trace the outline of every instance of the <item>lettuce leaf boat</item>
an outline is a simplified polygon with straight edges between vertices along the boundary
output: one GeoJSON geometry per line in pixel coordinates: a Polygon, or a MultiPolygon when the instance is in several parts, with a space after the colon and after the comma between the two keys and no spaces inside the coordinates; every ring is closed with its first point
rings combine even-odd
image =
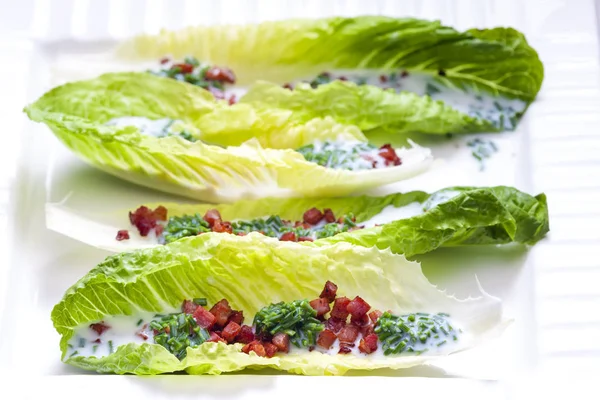
{"type": "Polygon", "coordinates": [[[360,16],[352,18],[297,19],[245,25],[201,26],[137,37],[122,44],[113,56],[105,55],[103,61],[114,60],[144,62],[157,61],[168,54],[179,61],[190,55],[203,62],[230,68],[235,72],[237,93],[259,80],[272,82],[280,85],[290,83],[294,86],[293,92],[274,85],[260,84],[243,97],[242,102],[263,102],[311,116],[332,116],[342,122],[354,124],[368,133],[372,130],[394,133],[415,132],[439,134],[512,130],[540,89],[543,78],[543,66],[536,51],[529,46],[523,34],[511,28],[473,29],[460,32],[437,21],[377,16],[360,16]],[[329,83],[338,79],[359,84],[335,84],[329,83]],[[419,124],[412,122],[426,119],[419,124]]]}
{"type": "MultiPolygon", "coordinates": [[[[440,291],[430,284],[422,273],[420,265],[390,251],[339,243],[320,246],[282,242],[253,233],[243,238],[226,235],[207,235],[184,239],[165,246],[109,257],[69,289],[52,311],[52,321],[61,338],[60,345],[64,362],[81,368],[106,373],[149,375],[185,371],[190,374],[217,374],[245,369],[272,368],[304,375],[340,375],[349,370],[399,369],[430,362],[453,352],[465,350],[502,331],[505,326],[500,301],[482,291],[477,298],[459,300],[440,291]],[[404,322],[390,325],[395,331],[386,335],[379,333],[380,347],[389,349],[392,344],[396,350],[407,346],[392,343],[395,337],[401,337],[400,326],[428,313],[450,317],[455,324],[447,336],[452,343],[434,346],[430,352],[402,352],[386,356],[382,354],[331,353],[304,349],[275,354],[270,358],[261,356],[258,350],[245,353],[241,343],[227,344],[222,341],[195,343],[176,350],[178,357],[171,352],[177,340],[155,339],[164,345],[153,343],[151,338],[129,343],[125,340],[109,343],[110,351],[103,356],[79,354],[77,349],[84,351],[87,345],[77,335],[92,330],[98,335],[97,346],[104,346],[108,321],[124,318],[135,322],[142,315],[156,315],[164,319],[166,314],[187,309],[193,303],[182,300],[193,299],[198,304],[219,304],[228,307],[243,310],[246,319],[265,323],[265,306],[271,304],[271,310],[299,299],[313,299],[320,292],[325,279],[339,284],[338,296],[354,297],[358,292],[361,298],[367,299],[371,308],[406,315],[404,322]]],[[[188,335],[187,331],[176,330],[177,320],[172,318],[168,335],[188,335]]],[[[193,324],[197,316],[195,311],[193,318],[180,313],[178,317],[193,324]]],[[[166,325],[157,326],[155,321],[149,325],[159,331],[166,329],[166,325]]],[[[308,336],[296,336],[305,344],[311,341],[308,336]]],[[[380,320],[396,317],[379,313],[380,320]]],[[[215,313],[217,320],[223,316],[218,307],[215,313]]],[[[293,339],[297,327],[287,331],[293,339]]],[[[442,331],[430,332],[431,340],[442,331]]],[[[204,332],[195,325],[194,332],[204,332]]],[[[209,315],[203,308],[201,315],[209,315]]],[[[354,307],[352,315],[360,310],[354,307]]]]}
{"type": "Polygon", "coordinates": [[[104,75],[92,80],[70,83],[53,89],[24,110],[31,120],[45,123],[64,144],[85,161],[104,171],[134,183],[163,191],[209,202],[231,202],[242,198],[275,197],[323,197],[344,195],[409,178],[427,170],[433,160],[429,150],[415,145],[410,148],[394,149],[401,162],[392,167],[367,169],[359,170],[337,169],[309,161],[300,153],[291,149],[325,143],[340,143],[352,152],[354,148],[369,146],[361,131],[355,126],[340,124],[329,118],[315,118],[299,125],[291,120],[292,111],[244,104],[231,106],[215,99],[208,91],[192,85],[143,73],[116,73],[104,75]],[[212,134],[229,130],[235,135],[212,134]],[[221,116],[215,119],[214,112],[221,116]]]}
{"type": "Polygon", "coordinates": [[[419,191],[376,197],[367,196],[327,199],[264,199],[252,201],[240,201],[233,204],[180,204],[174,203],[146,204],[149,210],[163,206],[168,217],[156,218],[160,232],[158,236],[153,228],[143,232],[139,227],[147,226],[148,221],[136,221],[127,212],[135,210],[115,209],[101,213],[90,213],[85,210],[75,210],[60,204],[47,204],[46,221],[48,228],[93,246],[117,252],[159,246],[182,237],[197,235],[224,235],[213,231],[203,219],[209,210],[218,210],[223,221],[233,221],[233,233],[241,234],[256,231],[285,240],[308,240],[322,246],[337,242],[346,242],[367,247],[389,248],[408,257],[429,252],[441,246],[483,245],[512,243],[533,244],[542,239],[549,229],[548,211],[545,194],[532,196],[511,187],[500,186],[485,188],[463,187],[448,188],[430,194],[419,191]],[[127,240],[116,240],[117,231],[126,230],[127,240]],[[317,209],[317,219],[311,220],[307,213],[313,208],[317,209]],[[325,221],[322,211],[329,209],[333,216],[329,221],[325,221]],[[307,218],[313,224],[305,227],[292,222],[306,222],[307,218]],[[295,232],[291,238],[282,237],[287,232],[295,232]],[[355,220],[350,223],[349,216],[353,216],[355,220]],[[345,222],[338,224],[340,216],[345,222]]]}

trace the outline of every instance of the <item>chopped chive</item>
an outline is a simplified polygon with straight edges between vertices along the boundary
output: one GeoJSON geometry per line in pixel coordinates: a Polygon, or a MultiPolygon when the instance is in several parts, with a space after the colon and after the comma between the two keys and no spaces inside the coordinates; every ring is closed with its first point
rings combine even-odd
{"type": "Polygon", "coordinates": [[[86,342],[85,338],[79,338],[78,343],[78,347],[81,348],[85,347],[86,343],[86,342]]]}
{"type": "Polygon", "coordinates": [[[79,351],[75,351],[69,355],[69,359],[70,358],[80,353],[77,352],[79,351]]]}
{"type": "Polygon", "coordinates": [[[202,306],[206,306],[208,303],[206,298],[194,298],[193,301],[196,304],[202,306]]]}
{"type": "Polygon", "coordinates": [[[112,340],[109,340],[108,343],[109,350],[109,354],[112,354],[114,351],[113,344],[112,340]]]}
{"type": "Polygon", "coordinates": [[[136,326],[138,326],[142,325],[143,321],[143,319],[139,319],[137,323],[136,322],[136,326]]]}
{"type": "Polygon", "coordinates": [[[446,343],[446,340],[444,340],[440,342],[437,344],[438,347],[446,343]]]}
{"type": "Polygon", "coordinates": [[[93,354],[95,354],[97,350],[98,346],[99,345],[94,345],[93,344],[92,349],[93,354]]]}

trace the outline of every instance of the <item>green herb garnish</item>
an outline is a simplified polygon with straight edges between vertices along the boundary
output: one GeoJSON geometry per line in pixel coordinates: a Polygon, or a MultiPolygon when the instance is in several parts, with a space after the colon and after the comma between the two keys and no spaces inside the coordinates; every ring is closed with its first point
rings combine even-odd
{"type": "Polygon", "coordinates": [[[256,328],[256,333],[273,335],[280,332],[286,333],[290,338],[290,342],[297,347],[307,347],[315,344],[318,334],[324,329],[323,325],[316,317],[316,311],[312,308],[307,300],[296,300],[291,302],[282,302],[270,305],[263,308],[256,314],[253,322],[256,328]]]}
{"type": "MultiPolygon", "coordinates": [[[[207,330],[199,327],[192,315],[183,313],[177,313],[163,316],[158,320],[153,320],[149,325],[157,332],[154,337],[154,342],[164,347],[179,359],[185,358],[186,354],[186,349],[189,347],[196,348],[211,337],[207,330]]],[[[206,299],[196,298],[193,302],[200,301],[206,303],[206,299]]]]}
{"type": "Polygon", "coordinates": [[[365,160],[360,156],[365,153],[373,154],[377,152],[378,148],[372,144],[366,143],[358,143],[351,147],[346,146],[342,149],[337,143],[330,141],[326,141],[316,146],[312,144],[304,146],[296,150],[298,152],[303,155],[307,161],[316,163],[327,168],[353,170],[372,169],[372,163],[365,160]]]}
{"type": "Polygon", "coordinates": [[[478,160],[480,164],[480,170],[483,170],[485,168],[484,161],[489,158],[498,151],[496,144],[490,140],[485,140],[477,138],[466,143],[472,150],[472,156],[478,160]]]}

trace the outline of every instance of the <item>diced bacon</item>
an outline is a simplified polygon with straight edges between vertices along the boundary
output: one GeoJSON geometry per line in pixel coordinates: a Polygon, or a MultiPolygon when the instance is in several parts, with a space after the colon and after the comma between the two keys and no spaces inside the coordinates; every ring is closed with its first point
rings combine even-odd
{"type": "Polygon", "coordinates": [[[144,340],[147,340],[149,336],[144,332],[142,331],[138,331],[137,333],[136,331],[136,336],[137,336],[144,340]]]}
{"type": "Polygon", "coordinates": [[[334,301],[336,296],[338,287],[332,282],[328,280],[325,284],[324,288],[319,297],[321,298],[325,298],[330,303],[334,301]]]}
{"type": "Polygon", "coordinates": [[[214,66],[206,71],[204,78],[210,80],[224,82],[234,84],[236,79],[234,73],[230,69],[214,66]]]}
{"type": "Polygon", "coordinates": [[[253,351],[259,356],[264,357],[266,356],[266,352],[264,346],[260,342],[255,340],[247,344],[242,348],[242,352],[248,354],[253,351]]]}
{"type": "Polygon", "coordinates": [[[286,89],[293,90],[293,86],[289,83],[285,83],[282,87],[286,89]]]}
{"type": "Polygon", "coordinates": [[[322,212],[318,209],[314,207],[305,212],[303,216],[303,221],[306,223],[313,225],[317,224],[322,220],[324,216],[322,212]]]}
{"type": "Polygon", "coordinates": [[[360,342],[359,347],[359,351],[366,354],[370,354],[377,350],[378,344],[378,338],[376,334],[369,334],[361,339],[360,342]]]}
{"type": "Polygon", "coordinates": [[[330,311],[330,306],[328,300],[324,298],[319,298],[314,300],[313,300],[309,303],[312,308],[317,312],[317,317],[321,317],[330,311]]]}
{"type": "Polygon", "coordinates": [[[164,230],[164,226],[162,225],[157,224],[155,227],[155,230],[156,236],[160,236],[163,232],[164,230]]]}
{"type": "Polygon", "coordinates": [[[337,336],[341,343],[347,344],[355,342],[357,338],[359,333],[359,329],[356,326],[352,325],[346,325],[345,327],[341,329],[337,336]]]}
{"type": "Polygon", "coordinates": [[[383,83],[387,82],[388,78],[386,75],[380,75],[379,79],[381,83],[383,83]]]}
{"type": "Polygon", "coordinates": [[[210,313],[214,315],[216,320],[215,321],[216,324],[222,327],[226,325],[229,318],[232,312],[232,310],[227,300],[223,299],[218,302],[210,309],[210,313]]]}
{"type": "Polygon", "coordinates": [[[170,327],[168,324],[164,329],[165,333],[170,334],[170,327]]]}
{"type": "Polygon", "coordinates": [[[216,220],[218,221],[215,221],[212,227],[212,231],[214,232],[225,233],[230,233],[230,235],[233,231],[231,224],[232,223],[216,220]]]}
{"type": "Polygon", "coordinates": [[[272,343],[266,342],[268,343],[263,343],[263,346],[265,350],[265,354],[267,358],[271,358],[272,357],[277,353],[278,349],[278,347],[272,343]]]}
{"type": "Polygon", "coordinates": [[[221,337],[218,333],[214,332],[210,332],[210,338],[206,341],[209,342],[220,342],[227,343],[227,341],[221,337]]]}
{"type": "Polygon", "coordinates": [[[342,328],[346,326],[346,321],[333,317],[332,317],[325,321],[325,327],[330,330],[336,333],[338,333],[342,328]]]}
{"type": "Polygon", "coordinates": [[[238,324],[238,325],[242,325],[244,318],[243,311],[239,311],[235,310],[233,311],[232,311],[229,317],[228,322],[234,322],[238,324]]]}
{"type": "Polygon", "coordinates": [[[363,326],[359,328],[359,330],[362,336],[364,337],[370,334],[373,334],[374,332],[374,324],[370,323],[368,324],[363,326]]]}
{"type": "Polygon", "coordinates": [[[341,76],[337,79],[339,80],[342,81],[346,81],[349,79],[345,76],[341,76]]]}
{"type": "Polygon", "coordinates": [[[386,160],[386,165],[401,165],[401,160],[397,155],[395,151],[390,144],[384,144],[380,149],[378,154],[383,158],[386,160]]]}
{"type": "Polygon", "coordinates": [[[193,316],[197,323],[200,327],[205,329],[209,329],[213,327],[216,319],[214,315],[203,307],[199,307],[194,311],[193,316]]]}
{"type": "Polygon", "coordinates": [[[92,343],[101,344],[102,342],[103,341],[99,338],[95,339],[97,340],[92,341],[92,343]]]}
{"type": "Polygon", "coordinates": [[[310,237],[300,237],[299,239],[298,237],[298,242],[303,242],[307,241],[310,242],[314,242],[314,239],[310,237]]]}
{"type": "Polygon", "coordinates": [[[381,311],[377,310],[373,310],[368,314],[373,323],[376,323],[383,313],[381,311]]]}
{"type": "Polygon", "coordinates": [[[297,238],[295,233],[293,232],[286,232],[278,239],[281,241],[293,241],[293,242],[297,241],[297,238]]]}
{"type": "Polygon", "coordinates": [[[255,336],[253,332],[251,327],[247,325],[242,325],[239,333],[236,339],[237,342],[246,344],[250,343],[255,340],[255,336]]]}
{"type": "Polygon", "coordinates": [[[160,64],[165,64],[169,62],[170,60],[170,58],[168,57],[162,57],[164,58],[160,59],[160,64]]]}
{"type": "Polygon", "coordinates": [[[289,350],[289,336],[282,332],[278,332],[280,333],[276,333],[273,337],[272,342],[277,347],[280,352],[287,353],[289,350]]]}
{"type": "Polygon", "coordinates": [[[354,318],[359,318],[365,315],[370,309],[370,305],[359,296],[357,296],[347,305],[347,310],[354,318]]]}
{"type": "Polygon", "coordinates": [[[224,91],[220,89],[215,87],[209,86],[208,89],[209,91],[215,98],[216,99],[220,100],[225,99],[225,93],[224,91]]]}
{"type": "Polygon", "coordinates": [[[183,63],[178,63],[180,64],[175,64],[171,67],[172,69],[177,68],[179,68],[180,72],[185,74],[193,72],[194,68],[195,67],[191,64],[183,63]]]}
{"type": "Polygon", "coordinates": [[[296,221],[298,222],[295,222],[294,227],[301,227],[305,229],[310,229],[312,226],[308,223],[300,221],[296,221]]]}
{"type": "Polygon", "coordinates": [[[117,241],[121,241],[130,239],[129,233],[128,230],[120,230],[117,232],[116,239],[117,241]]]}
{"type": "Polygon", "coordinates": [[[188,314],[194,314],[194,313],[199,306],[199,305],[190,300],[184,300],[184,301],[181,308],[183,313],[188,314]]]}
{"type": "Polygon", "coordinates": [[[238,236],[245,236],[248,234],[245,232],[239,232],[235,234],[238,236]]]}
{"type": "Polygon", "coordinates": [[[371,324],[371,320],[367,314],[365,314],[360,317],[357,317],[353,315],[351,315],[351,323],[356,326],[361,327],[371,324]]]}
{"type": "Polygon", "coordinates": [[[225,327],[222,332],[221,336],[229,343],[233,343],[236,337],[239,333],[241,330],[241,326],[235,322],[231,321],[225,327]]]}
{"type": "Polygon", "coordinates": [[[341,344],[338,353],[343,354],[351,353],[352,352],[352,348],[355,345],[341,344]]]}
{"type": "Polygon", "coordinates": [[[339,297],[335,299],[333,308],[331,312],[331,316],[341,320],[346,321],[349,314],[347,308],[351,300],[346,297],[339,297]]]}
{"type": "Polygon", "coordinates": [[[336,221],[335,215],[334,214],[332,210],[328,208],[324,209],[324,217],[327,223],[332,223],[336,221]]]}
{"type": "Polygon", "coordinates": [[[229,105],[233,105],[233,104],[237,103],[237,99],[235,94],[231,94],[228,99],[228,101],[229,105]]]}
{"type": "Polygon", "coordinates": [[[403,70],[401,74],[401,77],[404,78],[408,76],[409,75],[408,71],[404,70],[403,70]]]}
{"type": "Polygon", "coordinates": [[[156,220],[159,221],[166,221],[167,219],[168,210],[164,206],[160,205],[153,211],[153,214],[156,220]]]}
{"type": "Polygon", "coordinates": [[[324,330],[320,332],[316,342],[318,346],[319,346],[325,349],[330,349],[337,338],[335,333],[330,330],[326,329],[324,329],[324,330]]]}
{"type": "Polygon", "coordinates": [[[211,209],[206,212],[203,218],[209,225],[212,229],[213,224],[214,226],[215,221],[221,221],[221,216],[219,211],[215,209],[211,209]]]}
{"type": "Polygon", "coordinates": [[[89,327],[96,332],[99,336],[103,334],[106,331],[111,328],[110,326],[101,321],[102,322],[91,324],[90,323],[89,327]]]}

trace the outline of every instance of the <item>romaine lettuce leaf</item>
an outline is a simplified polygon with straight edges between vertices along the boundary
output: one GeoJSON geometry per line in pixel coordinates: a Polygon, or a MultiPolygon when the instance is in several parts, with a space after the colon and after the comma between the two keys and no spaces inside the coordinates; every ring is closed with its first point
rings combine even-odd
{"type": "Polygon", "coordinates": [[[341,243],[318,246],[279,241],[254,233],[244,237],[225,235],[205,235],[184,239],[165,246],[109,257],[69,289],[52,311],[52,321],[61,338],[60,346],[65,362],[86,369],[112,373],[157,374],[184,370],[191,374],[216,374],[248,368],[273,368],[305,375],[340,375],[351,369],[369,370],[379,368],[399,369],[432,361],[442,355],[472,347],[488,337],[498,334],[505,326],[500,301],[482,291],[479,297],[460,300],[447,295],[430,284],[422,273],[420,265],[390,251],[341,243]],[[360,357],[352,355],[329,355],[313,352],[276,356],[269,359],[239,352],[240,345],[228,346],[222,343],[205,343],[194,349],[188,349],[186,358],[180,361],[159,345],[149,343],[125,345],[117,348],[115,353],[103,358],[75,356],[67,357],[67,345],[76,328],[102,319],[108,316],[131,315],[144,311],[157,313],[178,307],[185,298],[205,297],[211,304],[226,296],[234,308],[243,310],[250,321],[261,307],[274,302],[314,297],[328,278],[340,286],[340,295],[352,296],[358,293],[375,308],[385,310],[390,309],[399,314],[411,312],[446,312],[460,325],[466,334],[451,348],[440,348],[441,355],[385,357],[360,357]]]}
{"type": "Polygon", "coordinates": [[[236,26],[229,25],[186,28],[178,31],[163,31],[156,35],[148,35],[135,38],[123,44],[118,53],[123,58],[158,59],[168,54],[180,59],[190,54],[202,60],[230,67],[235,71],[240,85],[248,84],[261,79],[279,83],[316,75],[328,69],[378,69],[389,70],[401,68],[437,76],[442,69],[446,83],[456,87],[530,101],[536,97],[543,79],[543,66],[535,50],[530,47],[522,33],[510,28],[476,29],[459,32],[436,21],[378,16],[361,16],[352,18],[297,19],[236,26]]]}
{"type": "MultiPolygon", "coordinates": [[[[487,188],[461,187],[448,188],[431,194],[419,191],[378,197],[365,196],[327,199],[264,199],[252,201],[240,201],[233,204],[191,204],[160,203],[168,209],[169,217],[198,214],[204,214],[207,210],[217,208],[225,220],[248,220],[276,215],[291,221],[301,220],[304,212],[313,207],[321,209],[330,208],[336,216],[353,213],[359,225],[380,213],[388,206],[401,207],[419,202],[424,212],[420,215],[388,222],[381,226],[352,231],[316,241],[317,245],[338,242],[348,242],[366,247],[375,246],[382,249],[390,247],[393,252],[404,254],[408,257],[426,253],[442,246],[477,245],[516,243],[533,244],[542,239],[549,229],[548,212],[545,195],[531,196],[514,188],[500,186],[487,188]]],[[[129,240],[119,241],[115,240],[116,231],[129,228],[128,210],[116,209],[107,212],[91,214],[84,210],[73,210],[61,204],[48,204],[46,210],[46,220],[48,228],[91,245],[112,251],[123,251],[158,246],[157,238],[141,237],[132,226],[129,240]]],[[[153,209],[159,204],[145,204],[153,209]]],[[[204,235],[221,235],[218,233],[205,233],[204,235]]]]}
{"type": "MultiPolygon", "coordinates": [[[[402,166],[360,171],[334,170],[306,161],[302,155],[288,148],[316,139],[341,138],[358,140],[364,137],[356,127],[341,126],[329,118],[307,121],[303,127],[286,120],[292,112],[253,108],[247,105],[233,106],[226,113],[233,131],[245,138],[254,137],[237,147],[224,148],[199,141],[191,142],[176,136],[159,138],[141,134],[136,127],[107,126],[103,123],[117,117],[140,116],[153,119],[172,118],[200,128],[200,139],[204,132],[214,144],[222,136],[224,146],[233,140],[227,135],[210,135],[211,124],[201,120],[213,111],[222,109],[223,104],[214,100],[209,92],[195,86],[145,73],[114,73],[86,81],[70,83],[53,89],[24,110],[32,120],[45,123],[65,145],[90,164],[116,176],[134,183],[164,191],[209,202],[229,202],[244,198],[301,196],[306,197],[347,195],[355,191],[371,188],[409,178],[425,171],[432,162],[429,150],[417,146],[396,151],[403,161],[402,166]],[[248,136],[237,124],[247,124],[248,136]]],[[[223,132],[222,126],[217,125],[216,130],[223,132]]]]}

